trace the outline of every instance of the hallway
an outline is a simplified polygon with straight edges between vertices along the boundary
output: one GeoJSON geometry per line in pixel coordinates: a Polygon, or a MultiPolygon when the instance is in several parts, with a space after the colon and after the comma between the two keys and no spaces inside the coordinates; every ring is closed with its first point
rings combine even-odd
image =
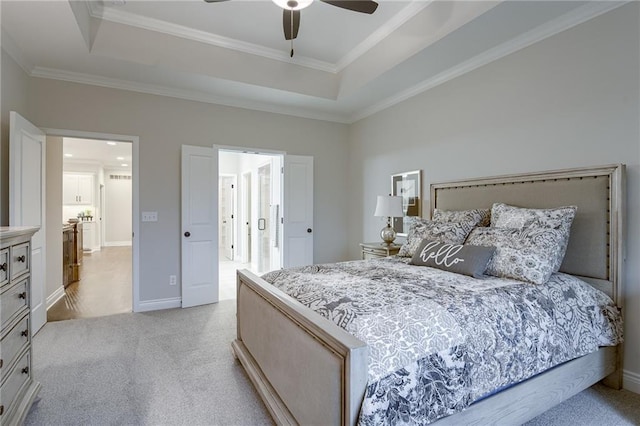
{"type": "Polygon", "coordinates": [[[103,247],[100,251],[84,255],[80,275],[81,279],[65,288],[65,296],[53,305],[47,312],[47,321],[58,321],[70,319],[96,317],[131,312],[132,304],[132,250],[130,245],[121,247],[103,247]]]}
{"type": "Polygon", "coordinates": [[[236,299],[237,296],[236,291],[236,271],[239,269],[250,269],[251,267],[250,263],[243,263],[229,260],[222,255],[220,255],[219,262],[219,300],[236,299]]]}

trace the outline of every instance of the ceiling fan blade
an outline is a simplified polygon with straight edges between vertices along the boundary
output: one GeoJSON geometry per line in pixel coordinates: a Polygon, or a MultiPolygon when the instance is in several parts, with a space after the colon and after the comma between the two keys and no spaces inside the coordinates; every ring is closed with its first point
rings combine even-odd
{"type": "Polygon", "coordinates": [[[326,3],[342,8],[358,12],[370,14],[374,13],[379,4],[372,0],[320,0],[326,3]]]}
{"type": "Polygon", "coordinates": [[[213,3],[220,2],[229,1],[227,0],[203,0],[208,3],[213,3]]]}
{"type": "Polygon", "coordinates": [[[297,38],[300,22],[300,11],[298,10],[293,11],[285,9],[283,11],[283,25],[285,40],[289,40],[297,38]],[[293,17],[293,22],[291,21],[293,17]]]}

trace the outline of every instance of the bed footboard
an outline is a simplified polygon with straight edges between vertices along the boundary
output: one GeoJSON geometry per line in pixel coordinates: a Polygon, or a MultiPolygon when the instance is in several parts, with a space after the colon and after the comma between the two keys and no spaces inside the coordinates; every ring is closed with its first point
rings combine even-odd
{"type": "Polygon", "coordinates": [[[237,338],[232,345],[234,351],[273,417],[278,424],[334,424],[351,425],[356,423],[366,386],[368,353],[367,345],[329,321],[300,304],[292,298],[247,270],[237,272],[237,338]]]}

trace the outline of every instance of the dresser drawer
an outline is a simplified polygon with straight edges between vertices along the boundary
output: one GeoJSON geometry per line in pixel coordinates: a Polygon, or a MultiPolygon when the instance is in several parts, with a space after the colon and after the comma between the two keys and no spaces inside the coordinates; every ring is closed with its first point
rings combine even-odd
{"type": "Polygon", "coordinates": [[[5,424],[5,419],[9,419],[15,409],[14,405],[20,402],[20,398],[15,398],[25,390],[30,381],[31,368],[30,361],[30,354],[27,350],[11,371],[7,375],[4,379],[0,387],[0,411],[2,411],[2,415],[0,415],[0,424],[5,424]]]}
{"type": "Polygon", "coordinates": [[[0,323],[4,329],[8,322],[20,315],[23,308],[28,307],[29,305],[29,278],[25,278],[24,280],[3,290],[1,295],[0,314],[0,323]]]}
{"type": "Polygon", "coordinates": [[[27,241],[27,243],[19,244],[11,247],[10,252],[10,272],[11,280],[29,271],[30,261],[30,245],[27,241]]]}
{"type": "Polygon", "coordinates": [[[0,344],[0,377],[4,378],[6,373],[13,364],[14,358],[20,353],[22,349],[30,343],[29,317],[27,314],[25,317],[12,327],[10,331],[2,337],[0,344]]]}
{"type": "Polygon", "coordinates": [[[9,280],[9,248],[4,249],[0,250],[0,286],[7,284],[9,280]]]}
{"type": "Polygon", "coordinates": [[[363,260],[375,259],[378,258],[384,257],[387,255],[384,253],[379,253],[375,251],[371,250],[362,250],[362,256],[363,260]]]}

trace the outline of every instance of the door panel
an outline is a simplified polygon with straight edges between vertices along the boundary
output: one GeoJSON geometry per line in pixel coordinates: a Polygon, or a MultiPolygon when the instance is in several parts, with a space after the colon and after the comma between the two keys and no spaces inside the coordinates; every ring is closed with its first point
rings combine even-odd
{"type": "Polygon", "coordinates": [[[258,234],[258,272],[263,273],[271,270],[271,247],[270,243],[271,205],[271,164],[267,164],[258,168],[258,213],[259,219],[256,227],[258,234]]]}
{"type": "Polygon", "coordinates": [[[284,267],[305,266],[313,263],[313,157],[307,156],[298,156],[286,155],[284,159],[284,194],[283,201],[284,209],[283,213],[284,219],[283,235],[284,241],[284,252],[283,261],[284,267]]]}
{"type": "Polygon", "coordinates": [[[218,302],[218,211],[217,207],[218,197],[218,149],[182,145],[182,236],[182,308],[187,307],[218,302]]]}
{"type": "Polygon", "coordinates": [[[10,166],[9,225],[14,226],[39,226],[40,230],[33,235],[31,242],[31,283],[30,300],[32,319],[32,334],[36,333],[46,322],[46,296],[45,292],[46,248],[46,221],[45,202],[46,188],[45,184],[46,168],[46,140],[44,132],[15,112],[10,111],[10,166]]]}
{"type": "Polygon", "coordinates": [[[234,211],[235,197],[235,182],[236,178],[232,176],[220,176],[219,181],[220,200],[219,207],[219,228],[220,242],[219,247],[227,260],[234,260],[235,232],[235,215],[234,211]]]}

